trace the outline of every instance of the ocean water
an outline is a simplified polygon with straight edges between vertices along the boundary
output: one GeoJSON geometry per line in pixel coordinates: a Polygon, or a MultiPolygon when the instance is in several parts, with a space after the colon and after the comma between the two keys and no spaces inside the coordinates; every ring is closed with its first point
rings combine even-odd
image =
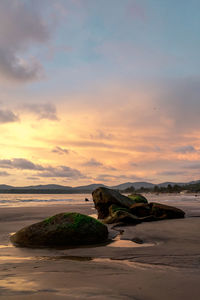
{"type": "MultiPolygon", "coordinates": [[[[71,204],[75,205],[78,204],[83,204],[87,205],[93,203],[91,194],[0,194],[0,207],[18,207],[41,206],[50,205],[71,204]],[[85,198],[89,198],[89,202],[85,202],[85,198]]],[[[179,194],[161,194],[157,195],[153,194],[143,194],[148,200],[150,202],[157,202],[177,207],[184,210],[188,216],[200,216],[200,194],[194,195],[196,194],[187,194],[183,195],[179,194]]]]}
{"type": "Polygon", "coordinates": [[[60,204],[84,204],[91,203],[92,201],[92,195],[90,194],[0,194],[0,207],[21,207],[36,206],[40,206],[60,204]],[[91,202],[86,202],[84,198],[88,198],[91,202]]]}
{"type": "Polygon", "coordinates": [[[150,194],[144,194],[144,195],[148,200],[150,202],[157,202],[171,206],[174,206],[183,210],[186,212],[186,216],[191,217],[195,217],[200,216],[200,194],[192,194],[194,193],[188,194],[158,194],[158,195],[148,193],[150,194]]]}

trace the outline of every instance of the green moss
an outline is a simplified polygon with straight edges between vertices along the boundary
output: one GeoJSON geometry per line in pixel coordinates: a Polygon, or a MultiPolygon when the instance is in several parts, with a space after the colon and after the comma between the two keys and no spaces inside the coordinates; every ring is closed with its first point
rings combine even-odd
{"type": "Polygon", "coordinates": [[[128,195],[128,197],[134,201],[136,202],[134,203],[148,203],[147,199],[143,196],[139,194],[134,194],[136,195],[128,195]]]}
{"type": "Polygon", "coordinates": [[[80,227],[81,226],[95,225],[99,226],[97,225],[102,225],[102,223],[95,219],[91,217],[84,215],[76,213],[73,217],[73,225],[75,229],[80,227]]]}
{"type": "Polygon", "coordinates": [[[21,232],[20,230],[18,236],[18,242],[16,239],[16,243],[29,246],[34,245],[54,246],[59,245],[82,245],[98,243],[106,240],[108,235],[108,231],[106,226],[100,222],[93,218],[79,213],[71,212],[73,213],[61,213],[47,218],[41,222],[36,223],[26,228],[27,236],[24,232],[23,228],[21,232]]]}
{"type": "Polygon", "coordinates": [[[159,217],[163,215],[164,214],[163,210],[158,207],[153,206],[152,209],[152,214],[156,216],[157,217],[159,217]]]}
{"type": "Polygon", "coordinates": [[[47,218],[42,222],[44,222],[46,226],[51,225],[51,224],[56,226],[56,230],[63,230],[63,229],[75,231],[79,230],[83,230],[90,227],[96,227],[97,229],[103,226],[103,224],[99,221],[89,216],[78,213],[70,212],[69,213],[65,213],[57,215],[47,218]],[[60,218],[60,222],[59,220],[60,218]]]}
{"type": "Polygon", "coordinates": [[[123,211],[128,212],[130,211],[126,208],[118,206],[113,204],[110,208],[112,211],[114,213],[118,211],[123,211]]]}
{"type": "Polygon", "coordinates": [[[67,213],[64,213],[63,215],[65,218],[70,216],[73,215],[78,214],[76,213],[71,212],[67,213]]]}
{"type": "Polygon", "coordinates": [[[42,222],[45,222],[47,224],[51,224],[55,219],[56,216],[52,216],[48,218],[47,218],[42,222]]]}

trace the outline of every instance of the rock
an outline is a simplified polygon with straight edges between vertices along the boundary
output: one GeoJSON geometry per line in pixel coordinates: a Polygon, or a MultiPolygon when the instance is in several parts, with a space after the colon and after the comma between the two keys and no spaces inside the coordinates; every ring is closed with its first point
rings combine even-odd
{"type": "Polygon", "coordinates": [[[133,204],[130,208],[130,212],[138,217],[146,217],[150,215],[151,215],[151,206],[150,208],[149,204],[143,203],[137,203],[133,204]]]}
{"type": "Polygon", "coordinates": [[[179,209],[175,207],[170,206],[158,203],[153,202],[149,204],[151,211],[151,213],[155,218],[160,219],[167,219],[180,218],[184,218],[185,212],[180,209],[179,209]]]}
{"type": "Polygon", "coordinates": [[[157,203],[152,203],[148,204],[147,199],[141,195],[132,195],[128,197],[122,195],[118,192],[104,187],[100,187],[92,193],[94,203],[96,208],[98,212],[98,218],[104,219],[104,223],[111,224],[111,223],[132,224],[136,224],[142,222],[154,221],[166,219],[177,218],[183,218],[185,213],[181,210],[177,208],[157,203]]]}
{"type": "Polygon", "coordinates": [[[117,206],[117,205],[114,204],[109,207],[109,216],[102,221],[107,224],[118,223],[122,223],[120,222],[127,224],[136,224],[140,223],[140,220],[135,216],[130,213],[129,209],[117,206]]]}
{"type": "Polygon", "coordinates": [[[131,199],[134,200],[135,203],[148,203],[147,199],[143,196],[139,194],[132,194],[127,196],[131,199]]]}
{"type": "Polygon", "coordinates": [[[142,244],[145,242],[143,240],[137,237],[133,238],[130,240],[138,244],[142,244]]]}
{"type": "Polygon", "coordinates": [[[112,204],[109,208],[109,215],[112,216],[114,215],[112,214],[114,214],[118,211],[122,211],[130,213],[130,210],[127,208],[118,206],[118,205],[113,204],[113,206],[112,204]]]}
{"type": "Polygon", "coordinates": [[[99,187],[92,193],[93,199],[95,206],[98,212],[98,218],[101,219],[108,217],[109,213],[109,207],[113,204],[115,204],[121,207],[128,208],[136,202],[130,198],[120,194],[120,193],[114,190],[103,187],[99,187]]]}
{"type": "Polygon", "coordinates": [[[93,244],[100,243],[106,241],[108,236],[108,231],[106,226],[99,221],[91,217],[78,213],[61,213],[46,219],[41,222],[33,224],[20,230],[10,237],[11,242],[17,246],[28,247],[41,247],[46,246],[50,247],[63,246],[73,246],[93,244]]]}
{"type": "Polygon", "coordinates": [[[140,203],[136,203],[138,204],[133,204],[130,208],[130,212],[136,216],[142,221],[155,221],[165,219],[179,218],[183,218],[185,214],[183,211],[175,207],[173,207],[166,205],[158,203],[152,203],[148,204],[140,203]]]}

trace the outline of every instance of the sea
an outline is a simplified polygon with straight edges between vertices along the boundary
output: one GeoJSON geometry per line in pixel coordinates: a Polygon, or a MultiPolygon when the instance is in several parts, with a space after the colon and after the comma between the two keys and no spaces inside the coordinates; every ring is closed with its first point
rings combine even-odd
{"type": "MultiPolygon", "coordinates": [[[[69,204],[74,205],[80,205],[80,204],[84,205],[93,204],[92,195],[90,194],[0,194],[0,207],[28,207],[32,206],[39,207],[37,206],[56,205],[65,205],[69,204]],[[85,201],[86,197],[89,201],[85,201]]],[[[188,216],[200,216],[200,194],[155,194],[149,193],[144,195],[148,200],[150,202],[156,202],[177,207],[184,210],[188,216]]]]}
{"type": "Polygon", "coordinates": [[[90,194],[0,194],[0,207],[23,207],[36,206],[40,206],[62,204],[86,204],[89,202],[84,200],[87,198],[91,203],[92,201],[92,195],[90,194]]]}

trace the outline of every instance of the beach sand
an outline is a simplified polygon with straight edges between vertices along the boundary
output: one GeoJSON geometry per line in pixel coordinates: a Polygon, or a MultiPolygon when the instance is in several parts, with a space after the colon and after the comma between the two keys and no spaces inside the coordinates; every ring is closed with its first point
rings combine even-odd
{"type": "Polygon", "coordinates": [[[33,249],[13,247],[9,241],[9,235],[23,227],[41,220],[56,213],[74,211],[89,214],[94,214],[93,203],[79,205],[53,205],[49,206],[10,208],[2,207],[0,211],[0,300],[46,299],[50,300],[65,299],[102,299],[165,300],[195,300],[200,299],[200,217],[187,217],[183,219],[144,223],[136,226],[120,227],[121,232],[110,229],[110,237],[115,237],[114,242],[106,245],[68,249],[33,249]],[[133,243],[132,239],[140,242],[143,244],[133,243]]]}

